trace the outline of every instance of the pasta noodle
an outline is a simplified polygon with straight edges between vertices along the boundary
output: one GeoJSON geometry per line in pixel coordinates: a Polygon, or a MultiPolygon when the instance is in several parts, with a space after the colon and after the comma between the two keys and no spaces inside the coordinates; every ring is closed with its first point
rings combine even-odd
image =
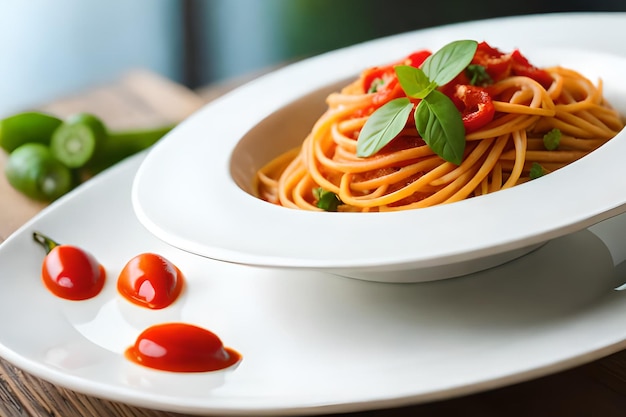
{"type": "MultiPolygon", "coordinates": [[[[340,201],[338,210],[371,212],[413,209],[454,202],[512,187],[529,180],[533,165],[540,167],[543,173],[549,173],[581,158],[615,136],[624,126],[622,118],[604,99],[601,80],[595,84],[576,71],[558,66],[539,69],[524,61],[526,71],[513,71],[515,63],[510,56],[481,43],[477,52],[486,51],[508,65],[504,70],[485,67],[494,74],[492,81],[480,87],[488,93],[495,112],[488,122],[474,130],[466,129],[464,157],[458,165],[443,159],[424,142],[410,117],[400,134],[378,152],[368,157],[357,157],[357,140],[361,130],[372,113],[391,97],[403,95],[387,74],[376,82],[387,83],[386,97],[381,100],[382,92],[367,92],[365,80],[373,71],[364,71],[359,78],[327,98],[328,109],[319,119],[300,147],[277,157],[258,171],[256,187],[258,196],[266,201],[295,209],[318,210],[316,188],[334,193],[340,201]],[[543,135],[555,129],[560,133],[558,148],[547,150],[543,135]]],[[[459,80],[449,84],[456,88],[459,80]]]]}

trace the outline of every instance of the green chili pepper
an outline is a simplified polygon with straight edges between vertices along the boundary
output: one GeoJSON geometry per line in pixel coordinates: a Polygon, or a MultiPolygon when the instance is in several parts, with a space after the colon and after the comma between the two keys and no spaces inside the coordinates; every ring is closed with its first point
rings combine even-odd
{"type": "Polygon", "coordinates": [[[11,152],[21,145],[28,143],[36,143],[49,144],[52,134],[57,127],[61,125],[62,120],[46,113],[32,111],[16,114],[0,120],[0,146],[7,152],[11,152]]]}
{"type": "Polygon", "coordinates": [[[164,135],[172,129],[173,125],[153,129],[113,132],[108,131],[103,122],[96,116],[86,113],[80,113],[70,117],[54,131],[50,145],[52,153],[56,158],[70,168],[83,168],[91,174],[99,172],[111,166],[125,158],[149,147],[159,140],[164,135]]]}
{"type": "Polygon", "coordinates": [[[68,191],[78,182],[73,180],[79,178],[86,179],[130,156],[151,146],[175,126],[169,125],[152,129],[110,132],[99,117],[89,113],[80,113],[70,116],[64,121],[44,113],[28,112],[12,116],[0,121],[0,145],[10,153],[5,172],[12,186],[30,197],[38,200],[51,201],[68,191]]]}
{"type": "Polygon", "coordinates": [[[153,145],[174,127],[174,125],[170,125],[151,129],[146,129],[126,131],[109,132],[106,139],[102,143],[98,151],[85,167],[89,173],[94,174],[99,172],[136,153],[146,149],[153,145]]]}
{"type": "Polygon", "coordinates": [[[43,201],[52,201],[71,190],[74,184],[72,171],[62,163],[53,157],[48,146],[40,143],[28,143],[18,147],[10,153],[5,168],[5,174],[10,184],[17,190],[31,198],[43,201]]]}

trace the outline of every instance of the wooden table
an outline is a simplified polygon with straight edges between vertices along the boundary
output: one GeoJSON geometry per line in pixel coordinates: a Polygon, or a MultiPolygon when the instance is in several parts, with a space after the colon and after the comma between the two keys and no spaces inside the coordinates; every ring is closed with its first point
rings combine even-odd
{"type": "MultiPolygon", "coordinates": [[[[458,415],[491,417],[512,416],[598,416],[609,417],[626,416],[626,350],[574,369],[520,384],[451,400],[394,409],[354,413],[353,417],[386,417],[419,415],[425,417],[458,415]]],[[[206,103],[244,80],[213,86],[194,92],[149,72],[134,71],[109,85],[98,86],[81,94],[41,106],[41,109],[63,116],[79,111],[87,111],[98,115],[112,128],[150,127],[181,120],[206,103]]],[[[79,394],[41,380],[0,359],[0,416],[47,416],[82,417],[86,416],[171,417],[181,415],[154,410],[143,409],[79,394]]],[[[29,200],[9,187],[4,176],[0,174],[0,243],[45,206],[29,200]]],[[[6,160],[5,153],[0,151],[0,171],[6,160]]]]}

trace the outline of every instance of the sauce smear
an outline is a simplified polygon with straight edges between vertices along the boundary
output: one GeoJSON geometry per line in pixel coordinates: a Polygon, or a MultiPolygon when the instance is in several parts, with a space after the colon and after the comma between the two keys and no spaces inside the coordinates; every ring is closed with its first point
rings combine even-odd
{"type": "Polygon", "coordinates": [[[241,360],[241,354],[231,348],[225,347],[217,335],[201,327],[184,323],[165,323],[152,326],[143,331],[138,337],[134,345],[128,348],[125,352],[126,358],[135,363],[151,368],[165,371],[178,372],[203,372],[221,370],[229,367],[241,360]]]}

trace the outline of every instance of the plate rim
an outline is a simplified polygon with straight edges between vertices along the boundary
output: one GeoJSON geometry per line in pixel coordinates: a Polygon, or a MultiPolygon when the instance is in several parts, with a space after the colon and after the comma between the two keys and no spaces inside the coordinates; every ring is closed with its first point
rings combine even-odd
{"type": "MultiPolygon", "coordinates": [[[[416,393],[402,392],[392,396],[387,396],[335,403],[307,403],[291,404],[282,407],[277,405],[269,406],[258,403],[223,401],[218,398],[213,398],[207,403],[207,398],[181,399],[175,400],[175,397],[163,397],[142,389],[130,389],[121,385],[112,385],[100,381],[96,382],[78,374],[72,374],[55,367],[22,355],[5,344],[5,335],[0,334],[0,353],[2,357],[17,367],[53,384],[88,395],[150,409],[194,414],[215,413],[222,415],[307,415],[325,413],[355,412],[421,404],[438,400],[447,400],[466,395],[522,382],[571,368],[611,354],[626,348],[626,334],[620,336],[618,332],[612,333],[604,339],[581,350],[576,347],[574,355],[561,357],[554,362],[551,357],[533,361],[536,366],[529,368],[512,367],[517,371],[510,373],[506,371],[486,379],[480,379],[472,384],[452,384],[444,389],[428,390],[416,393]]],[[[131,175],[133,170],[144,156],[139,155],[128,160],[101,175],[98,180],[84,185],[73,191],[46,210],[29,221],[0,245],[0,258],[4,256],[6,248],[14,245],[40,223],[59,212],[66,211],[73,205],[73,201],[89,190],[93,192],[113,180],[119,183],[125,170],[126,175],[131,175]]],[[[596,314],[605,314],[593,311],[590,317],[584,317],[583,321],[593,320],[596,314]]],[[[614,303],[616,299],[612,298],[609,303],[614,303]]],[[[147,238],[135,237],[140,240],[147,238]]],[[[375,284],[385,286],[390,284],[375,284]]]]}

